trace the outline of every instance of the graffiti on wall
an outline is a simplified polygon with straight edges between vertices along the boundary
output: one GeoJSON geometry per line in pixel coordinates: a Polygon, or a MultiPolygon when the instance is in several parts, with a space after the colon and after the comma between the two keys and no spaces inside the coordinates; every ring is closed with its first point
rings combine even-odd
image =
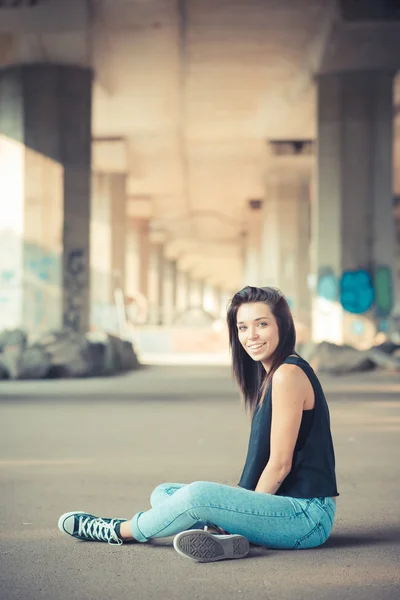
{"type": "Polygon", "coordinates": [[[13,284],[13,283],[16,279],[17,274],[16,270],[8,269],[0,271],[0,285],[3,286],[8,286],[13,284]]]}
{"type": "Polygon", "coordinates": [[[19,316],[20,295],[19,291],[20,287],[20,274],[18,270],[19,269],[6,267],[0,270],[0,330],[18,325],[19,320],[19,316]]]}
{"type": "Polygon", "coordinates": [[[86,309],[88,290],[88,261],[87,252],[81,248],[75,248],[66,253],[64,265],[64,302],[63,323],[65,327],[78,332],[86,327],[86,309]]]}
{"type": "Polygon", "coordinates": [[[375,294],[372,279],[369,273],[363,269],[346,271],[342,274],[339,286],[340,290],[340,302],[344,310],[352,314],[362,314],[368,311],[373,306],[375,294]]]}
{"type": "Polygon", "coordinates": [[[374,277],[375,299],[375,309],[378,317],[387,317],[391,312],[394,306],[392,274],[390,268],[383,266],[377,268],[374,277]]]}
{"type": "Polygon", "coordinates": [[[327,300],[333,302],[337,300],[339,295],[338,280],[333,270],[329,266],[324,268],[320,269],[320,271],[317,283],[317,294],[318,296],[327,300]]]}
{"type": "Polygon", "coordinates": [[[331,267],[320,268],[317,284],[317,296],[332,302],[339,302],[345,311],[352,314],[360,315],[365,313],[372,309],[377,317],[382,318],[387,317],[391,312],[393,308],[393,295],[392,274],[391,269],[387,266],[380,266],[375,269],[373,277],[370,272],[364,269],[357,269],[344,271],[338,278],[331,267]]]}
{"type": "Polygon", "coordinates": [[[26,293],[24,304],[24,311],[25,315],[24,320],[26,326],[35,330],[45,330],[57,326],[59,315],[58,311],[60,274],[60,256],[54,253],[47,253],[42,249],[31,246],[27,250],[24,265],[24,285],[26,293]]]}

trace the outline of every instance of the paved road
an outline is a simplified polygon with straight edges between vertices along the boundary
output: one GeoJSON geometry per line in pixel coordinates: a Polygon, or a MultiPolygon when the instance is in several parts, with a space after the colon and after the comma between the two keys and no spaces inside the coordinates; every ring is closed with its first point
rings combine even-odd
{"type": "Polygon", "coordinates": [[[247,559],[202,565],[183,559],[174,552],[169,538],[150,544],[117,547],[104,544],[87,544],[66,538],[57,531],[57,517],[68,510],[86,510],[103,515],[129,516],[148,507],[151,490],[162,481],[212,480],[235,485],[245,456],[249,423],[241,408],[227,367],[153,367],[120,378],[94,381],[0,383],[0,599],[5,600],[132,600],[212,599],[289,600],[294,599],[397,600],[400,596],[400,470],[399,466],[400,432],[400,380],[383,376],[367,376],[325,381],[336,447],[340,496],[334,533],[323,548],[305,551],[277,551],[253,547],[247,559]]]}

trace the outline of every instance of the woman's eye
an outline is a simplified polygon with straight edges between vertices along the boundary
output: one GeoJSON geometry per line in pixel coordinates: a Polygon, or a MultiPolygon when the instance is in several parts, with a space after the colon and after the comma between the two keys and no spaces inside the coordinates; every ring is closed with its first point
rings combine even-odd
{"type": "Polygon", "coordinates": [[[238,330],[239,328],[239,331],[241,331],[245,330],[245,326],[239,326],[238,330]]]}
{"type": "Polygon", "coordinates": [[[260,322],[259,325],[266,326],[267,326],[267,323],[265,322],[260,322]]]}

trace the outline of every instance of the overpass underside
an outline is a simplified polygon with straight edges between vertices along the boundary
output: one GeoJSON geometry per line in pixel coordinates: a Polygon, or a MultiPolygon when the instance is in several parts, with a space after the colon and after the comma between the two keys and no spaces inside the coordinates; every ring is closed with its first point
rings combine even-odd
{"type": "Polygon", "coordinates": [[[65,326],[81,332],[105,328],[188,325],[217,321],[223,316],[229,297],[244,284],[279,286],[290,300],[296,322],[315,339],[367,346],[379,331],[388,331],[395,313],[400,279],[399,257],[400,223],[399,206],[393,199],[400,196],[400,79],[397,75],[400,59],[400,15],[395,2],[362,2],[319,0],[266,1],[256,0],[128,0],[0,2],[0,328],[24,327],[33,335],[65,326]]]}

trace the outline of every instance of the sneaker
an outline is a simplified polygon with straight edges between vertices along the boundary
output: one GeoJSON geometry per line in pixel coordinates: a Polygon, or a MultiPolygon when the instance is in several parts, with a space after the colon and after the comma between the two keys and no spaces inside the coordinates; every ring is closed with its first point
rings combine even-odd
{"type": "Polygon", "coordinates": [[[61,532],[81,540],[90,541],[103,541],[109,544],[121,545],[123,541],[117,534],[115,530],[116,525],[119,533],[119,524],[126,521],[126,519],[111,518],[102,518],[80,511],[64,513],[59,519],[58,526],[61,532]]]}
{"type": "Polygon", "coordinates": [[[239,558],[245,557],[249,551],[249,543],[247,539],[241,535],[231,534],[222,535],[218,534],[211,534],[207,530],[199,529],[193,529],[184,531],[176,535],[173,542],[175,550],[182,556],[198,562],[212,562],[220,560],[239,558]]]}

